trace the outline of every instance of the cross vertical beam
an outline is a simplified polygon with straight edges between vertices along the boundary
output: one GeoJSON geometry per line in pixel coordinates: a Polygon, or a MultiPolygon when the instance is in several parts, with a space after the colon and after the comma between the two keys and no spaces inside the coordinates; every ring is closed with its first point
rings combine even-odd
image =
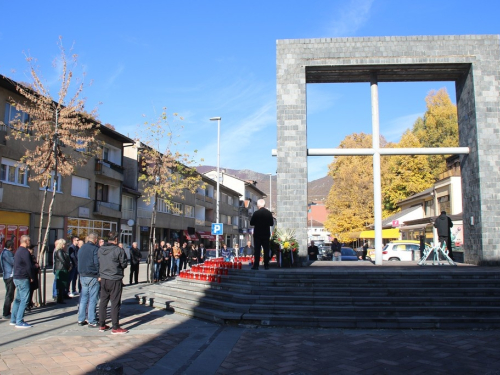
{"type": "Polygon", "coordinates": [[[375,250],[375,265],[382,265],[382,205],[381,182],[381,165],[380,142],[379,102],[378,97],[378,89],[377,74],[373,71],[370,78],[371,94],[372,124],[372,137],[373,159],[373,175],[374,209],[375,250]]]}

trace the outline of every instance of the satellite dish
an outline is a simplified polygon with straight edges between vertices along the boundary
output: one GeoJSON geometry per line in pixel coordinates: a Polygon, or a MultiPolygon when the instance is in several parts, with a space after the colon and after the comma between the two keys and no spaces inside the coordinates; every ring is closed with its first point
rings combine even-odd
{"type": "Polygon", "coordinates": [[[133,226],[134,224],[135,223],[133,219],[129,219],[127,222],[128,227],[129,226],[133,226]]]}

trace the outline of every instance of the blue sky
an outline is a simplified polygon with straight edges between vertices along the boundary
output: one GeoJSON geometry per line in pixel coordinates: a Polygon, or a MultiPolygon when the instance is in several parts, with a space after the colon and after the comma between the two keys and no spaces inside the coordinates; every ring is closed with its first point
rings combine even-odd
{"type": "MultiPolygon", "coordinates": [[[[460,34],[499,34],[500,2],[489,0],[420,0],[416,2],[403,0],[243,1],[98,1],[72,2],[55,0],[47,2],[29,1],[3,2],[0,26],[0,73],[20,81],[30,80],[23,52],[37,58],[40,69],[54,97],[58,91],[57,70],[51,64],[58,55],[57,41],[61,34],[66,48],[73,46],[79,57],[77,72],[86,71],[86,82],[94,82],[85,89],[89,110],[99,103],[99,119],[104,123],[112,123],[120,133],[134,137],[138,134],[138,125],[147,120],[154,121],[161,112],[162,107],[167,107],[169,113],[178,112],[184,119],[180,139],[189,143],[182,142],[181,150],[190,153],[198,149],[197,159],[204,158],[203,164],[215,165],[217,154],[216,123],[208,121],[210,117],[221,116],[221,167],[236,169],[250,169],[263,173],[276,172],[276,159],[271,156],[271,150],[276,147],[276,39],[284,39],[359,36],[445,35],[460,34]]],[[[371,132],[370,90],[367,84],[348,84],[308,85],[308,148],[336,147],[344,137],[354,132],[371,132]]],[[[455,101],[454,84],[443,82],[423,83],[395,83],[379,84],[381,131],[388,141],[398,141],[400,136],[425,110],[425,97],[430,90],[445,87],[455,101]]],[[[332,157],[309,158],[309,180],[324,177],[332,157]]]]}

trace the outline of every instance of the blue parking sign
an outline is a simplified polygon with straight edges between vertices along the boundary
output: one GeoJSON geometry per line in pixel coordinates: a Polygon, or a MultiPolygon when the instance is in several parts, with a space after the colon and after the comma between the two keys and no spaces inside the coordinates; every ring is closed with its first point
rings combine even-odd
{"type": "Polygon", "coordinates": [[[223,224],[221,223],[212,223],[211,232],[212,235],[222,235],[223,233],[223,224]]]}

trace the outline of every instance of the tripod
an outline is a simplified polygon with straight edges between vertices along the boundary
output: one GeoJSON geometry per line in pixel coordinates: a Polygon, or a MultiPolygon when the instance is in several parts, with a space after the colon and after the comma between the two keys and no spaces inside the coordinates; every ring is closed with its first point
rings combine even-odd
{"type": "Polygon", "coordinates": [[[442,260],[447,261],[449,265],[453,266],[457,266],[455,262],[450,258],[445,250],[446,248],[446,244],[444,240],[441,245],[439,245],[432,247],[426,244],[425,247],[424,253],[421,259],[418,263],[419,266],[428,265],[427,262],[432,262],[432,265],[446,265],[446,263],[440,261],[442,260]],[[440,259],[441,256],[444,259],[440,259]]]}

